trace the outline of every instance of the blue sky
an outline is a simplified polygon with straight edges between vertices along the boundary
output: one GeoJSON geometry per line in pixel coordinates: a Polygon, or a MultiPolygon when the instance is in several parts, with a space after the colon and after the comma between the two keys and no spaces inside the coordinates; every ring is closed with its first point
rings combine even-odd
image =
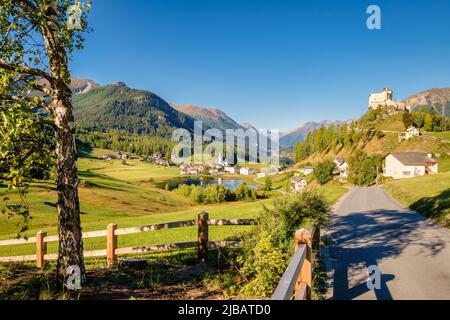
{"type": "Polygon", "coordinates": [[[73,76],[90,78],[102,85],[123,80],[129,87],[150,90],[171,103],[183,103],[220,108],[239,122],[250,122],[260,128],[288,130],[299,126],[306,121],[341,120],[358,117],[366,111],[369,92],[379,91],[386,86],[393,87],[395,98],[400,99],[431,87],[450,87],[450,1],[446,0],[395,0],[383,1],[347,0],[343,1],[331,0],[310,1],[288,0],[93,0],[90,23],[94,31],[87,36],[84,50],[76,54],[71,65],[73,76]],[[372,4],[380,5],[382,13],[382,30],[368,30],[366,26],[366,8],[372,4]]]}

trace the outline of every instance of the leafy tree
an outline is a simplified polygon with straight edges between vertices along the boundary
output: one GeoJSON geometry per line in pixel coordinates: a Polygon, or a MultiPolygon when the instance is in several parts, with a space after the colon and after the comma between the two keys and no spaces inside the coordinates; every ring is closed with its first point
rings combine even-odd
{"type": "Polygon", "coordinates": [[[62,279],[67,276],[69,266],[76,265],[81,269],[82,282],[86,282],[83,255],[83,245],[80,221],[80,208],[77,188],[78,184],[77,159],[74,135],[74,122],[72,108],[72,93],[69,87],[71,79],[69,68],[69,60],[76,49],[81,49],[84,41],[84,33],[87,29],[87,16],[89,5],[82,9],[76,0],[0,0],[0,87],[1,113],[3,120],[2,144],[6,145],[2,150],[1,158],[15,159],[15,165],[9,167],[10,186],[14,188],[22,188],[24,182],[31,180],[29,167],[34,163],[30,160],[37,152],[38,143],[30,144],[28,152],[23,151],[14,155],[15,149],[12,145],[18,136],[20,141],[36,141],[38,135],[36,126],[43,125],[53,128],[55,135],[55,151],[57,174],[56,178],[58,198],[57,204],[59,244],[57,270],[58,277],[62,279]],[[80,17],[75,29],[73,24],[68,23],[72,8],[79,9],[80,17]],[[24,126],[17,126],[19,118],[24,126]]]}
{"type": "Polygon", "coordinates": [[[314,175],[318,182],[322,185],[326,184],[327,183],[332,180],[333,180],[333,173],[336,168],[335,164],[331,161],[327,160],[320,163],[315,167],[314,171],[314,175]]]}
{"type": "Polygon", "coordinates": [[[348,169],[348,174],[349,180],[355,184],[359,184],[359,179],[361,167],[363,162],[368,158],[367,153],[360,149],[357,149],[354,154],[349,158],[348,163],[349,168],[348,169]]]}
{"type": "Polygon", "coordinates": [[[264,185],[264,189],[262,190],[266,191],[270,191],[272,188],[272,180],[268,175],[265,179],[264,185]]]}
{"type": "Polygon", "coordinates": [[[357,181],[358,186],[368,186],[372,185],[375,181],[377,177],[378,173],[376,160],[373,158],[367,158],[362,162],[357,181]]]}
{"type": "Polygon", "coordinates": [[[405,112],[402,117],[402,121],[405,129],[408,129],[413,123],[413,117],[411,113],[407,112],[405,112]]]}

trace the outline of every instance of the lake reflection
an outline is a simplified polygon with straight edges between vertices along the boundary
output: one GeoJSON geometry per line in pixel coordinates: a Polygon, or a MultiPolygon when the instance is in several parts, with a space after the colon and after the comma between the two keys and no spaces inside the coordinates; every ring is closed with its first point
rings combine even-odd
{"type": "MultiPolygon", "coordinates": [[[[246,181],[239,179],[232,179],[210,178],[197,179],[193,178],[184,178],[179,180],[179,185],[185,184],[186,185],[193,185],[205,187],[208,185],[222,185],[232,190],[234,190],[241,184],[246,181]]],[[[248,184],[247,186],[251,189],[257,189],[257,186],[248,184]]]]}

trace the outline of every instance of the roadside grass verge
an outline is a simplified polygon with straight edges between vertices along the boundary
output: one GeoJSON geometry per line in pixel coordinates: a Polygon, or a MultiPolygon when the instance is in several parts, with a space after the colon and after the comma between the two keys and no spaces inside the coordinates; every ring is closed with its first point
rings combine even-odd
{"type": "Polygon", "coordinates": [[[384,184],[384,189],[394,198],[404,205],[414,210],[447,228],[450,228],[450,173],[442,173],[435,175],[431,175],[409,179],[395,180],[390,180],[384,184]]]}

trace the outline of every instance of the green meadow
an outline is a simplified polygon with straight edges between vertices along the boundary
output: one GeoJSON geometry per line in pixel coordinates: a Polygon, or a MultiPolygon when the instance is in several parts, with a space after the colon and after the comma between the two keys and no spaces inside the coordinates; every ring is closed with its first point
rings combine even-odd
{"type": "MultiPolygon", "coordinates": [[[[123,161],[119,160],[99,160],[98,156],[110,152],[109,150],[94,149],[91,153],[82,155],[78,161],[80,182],[79,190],[83,231],[105,230],[108,224],[115,223],[121,228],[175,221],[195,219],[199,212],[205,211],[209,213],[211,218],[251,218],[256,216],[263,205],[269,205],[273,200],[269,199],[246,202],[236,202],[212,205],[195,205],[178,193],[164,190],[156,185],[164,181],[179,176],[179,169],[174,167],[169,168],[155,165],[135,159],[123,161]]],[[[57,215],[55,207],[57,197],[54,184],[42,181],[33,183],[26,198],[32,217],[29,223],[29,228],[22,236],[34,237],[37,231],[44,230],[50,235],[57,235],[57,215]]],[[[119,247],[123,247],[156,244],[164,244],[176,242],[192,241],[196,239],[196,227],[181,228],[119,236],[119,247]]],[[[215,226],[210,228],[210,240],[223,240],[249,230],[250,226],[215,226]]],[[[22,221],[17,217],[9,219],[6,215],[0,215],[0,240],[16,238],[18,229],[17,225],[22,221]]],[[[22,255],[34,253],[34,244],[18,245],[0,247],[0,256],[22,255]]],[[[106,249],[106,237],[84,239],[85,250],[106,249]]],[[[337,186],[324,187],[322,192],[333,203],[347,190],[337,186]]],[[[57,249],[57,242],[48,243],[48,253],[55,253],[57,249]]],[[[5,194],[7,190],[4,186],[0,188],[1,195],[5,194]]],[[[12,194],[8,196],[12,199],[18,196],[12,194]]]]}
{"type": "Polygon", "coordinates": [[[408,179],[394,180],[387,181],[384,185],[384,189],[394,198],[404,205],[414,210],[444,226],[450,229],[450,173],[441,173],[436,175],[430,175],[408,179]]]}

